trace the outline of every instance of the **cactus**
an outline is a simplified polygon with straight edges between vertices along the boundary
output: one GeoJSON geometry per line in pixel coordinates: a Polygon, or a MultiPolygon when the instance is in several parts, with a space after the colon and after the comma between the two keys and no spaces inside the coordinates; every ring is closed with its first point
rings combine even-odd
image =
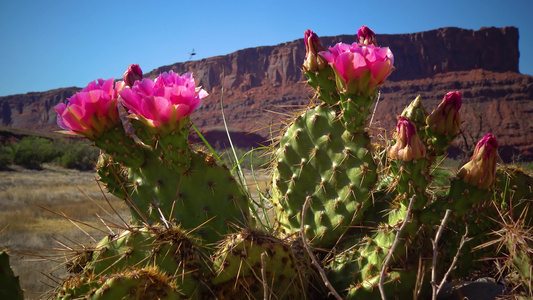
{"type": "Polygon", "coordinates": [[[283,299],[301,299],[302,294],[307,290],[310,265],[302,253],[287,240],[282,240],[259,231],[246,229],[239,233],[228,236],[220,245],[217,251],[213,256],[214,269],[217,270],[217,275],[212,279],[213,288],[219,299],[232,299],[244,296],[251,299],[262,299],[265,294],[283,299]]]}
{"type": "Polygon", "coordinates": [[[155,268],[148,267],[116,273],[112,275],[95,278],[87,277],[74,277],[65,283],[64,287],[58,294],[58,299],[68,300],[81,298],[94,300],[129,299],[133,300],[150,299],[163,299],[170,300],[187,299],[172,283],[171,277],[162,274],[155,268]]]}
{"type": "Polygon", "coordinates": [[[66,104],[57,105],[58,124],[69,133],[86,137],[102,150],[97,169],[99,179],[110,193],[125,201],[130,209],[132,219],[117,234],[105,237],[95,245],[88,246],[66,264],[69,275],[56,290],[57,299],[233,299],[238,297],[257,299],[274,297],[279,299],[326,298],[331,294],[345,299],[426,298],[439,292],[438,281],[450,275],[459,278],[489,258],[505,256],[508,268],[518,271],[523,285],[531,291],[531,208],[533,175],[515,167],[496,167],[498,142],[490,132],[479,141],[470,160],[456,172],[439,172],[439,166],[447,149],[460,132],[462,95],[458,90],[447,93],[438,107],[428,114],[419,95],[399,115],[394,139],[377,146],[375,137],[371,136],[369,119],[378,89],[394,69],[394,58],[389,48],[378,46],[373,32],[365,26],[358,31],[358,41],[350,45],[341,43],[325,49],[316,33],[305,31],[306,54],[303,68],[307,81],[316,94],[308,107],[289,122],[274,148],[269,202],[273,205],[275,221],[257,228],[261,220],[249,217],[255,204],[225,166],[218,163],[213,154],[204,153],[189,146],[190,115],[208,93],[197,87],[191,74],[162,73],[156,80],[143,79],[139,65],[131,65],[121,81],[101,80],[91,83],[66,104]],[[124,118],[123,109],[131,114],[124,118]]]}
{"type": "Polygon", "coordinates": [[[15,276],[9,262],[9,257],[8,252],[4,250],[0,252],[0,299],[12,299],[14,300],[23,299],[23,292],[20,286],[19,279],[17,276],[15,276]]]}
{"type": "Polygon", "coordinates": [[[314,246],[332,246],[347,228],[355,222],[359,221],[364,211],[369,205],[369,191],[377,179],[376,168],[370,153],[370,141],[367,135],[361,132],[357,134],[348,132],[339,120],[336,108],[323,105],[309,110],[297,118],[280,141],[281,146],[276,155],[276,166],[272,180],[274,191],[272,201],[277,210],[278,219],[284,231],[291,233],[299,231],[301,222],[301,208],[306,199],[310,199],[310,212],[305,222],[306,234],[314,246]]]}
{"type": "MultiPolygon", "coordinates": [[[[112,80],[102,80],[93,83],[69,99],[68,105],[62,103],[56,107],[58,114],[58,124],[71,133],[81,135],[93,140],[103,151],[98,164],[98,174],[108,190],[116,196],[125,200],[131,209],[132,221],[136,224],[155,224],[170,221],[178,223],[186,229],[195,229],[195,233],[209,243],[217,242],[225,234],[231,232],[233,223],[242,226],[248,221],[248,204],[247,197],[228,170],[216,164],[211,156],[191,149],[187,141],[189,129],[189,114],[200,105],[200,100],[208,94],[194,85],[194,80],[190,74],[178,75],[171,72],[162,74],[154,81],[147,79],[134,81],[132,86],[125,86],[124,82],[117,83],[113,86],[112,80]],[[88,101],[92,97],[96,97],[101,105],[106,107],[107,114],[101,113],[91,116],[91,107],[88,101]],[[118,102],[131,112],[131,124],[120,120],[118,102]],[[155,103],[154,96],[166,92],[166,104],[155,103]],[[162,108],[155,105],[167,105],[162,108]]],[[[131,77],[131,68],[124,76],[125,80],[131,77]]]]}

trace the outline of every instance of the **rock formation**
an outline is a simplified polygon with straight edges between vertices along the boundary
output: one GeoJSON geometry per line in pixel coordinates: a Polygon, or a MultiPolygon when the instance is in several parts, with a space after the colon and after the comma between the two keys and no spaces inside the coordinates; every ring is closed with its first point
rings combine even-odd
{"type": "MultiPolygon", "coordinates": [[[[519,74],[518,29],[513,27],[498,28],[482,28],[478,31],[455,28],[444,28],[417,33],[393,35],[377,35],[378,45],[390,47],[395,56],[395,70],[388,81],[381,89],[379,108],[373,120],[376,128],[382,128],[380,134],[390,134],[395,125],[396,116],[406,104],[420,94],[427,110],[431,111],[449,90],[460,90],[463,94],[463,120],[469,125],[464,127],[464,138],[458,139],[457,146],[471,145],[485,133],[491,132],[497,136],[502,150],[500,154],[504,160],[533,158],[533,76],[519,74]]],[[[210,93],[192,120],[201,131],[220,130],[222,125],[221,102],[222,98],[227,123],[235,132],[256,132],[253,136],[238,134],[239,143],[243,145],[257,144],[259,134],[267,144],[271,133],[283,127],[287,114],[292,114],[293,109],[307,105],[312,97],[312,91],[304,82],[305,78],[300,69],[305,53],[303,38],[273,46],[265,46],[240,50],[230,54],[160,67],[144,75],[153,78],[161,72],[173,70],[179,73],[192,72],[200,85],[210,93]]],[[[56,130],[54,106],[72,95],[78,88],[64,88],[40,93],[0,97],[1,119],[2,125],[42,130],[56,130]]],[[[327,46],[339,42],[351,43],[356,39],[354,35],[343,35],[332,37],[321,37],[323,44],[327,46]]]]}

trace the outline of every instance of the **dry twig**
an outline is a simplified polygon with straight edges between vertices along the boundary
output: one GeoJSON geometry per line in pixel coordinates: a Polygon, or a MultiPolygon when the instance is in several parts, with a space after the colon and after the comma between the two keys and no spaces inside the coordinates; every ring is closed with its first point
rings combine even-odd
{"type": "Polygon", "coordinates": [[[432,265],[431,277],[432,293],[432,300],[436,300],[437,294],[437,290],[438,290],[436,282],[436,262],[438,250],[437,247],[438,241],[439,241],[442,234],[443,229],[452,210],[448,209],[447,209],[439,227],[436,234],[435,239],[431,241],[432,243],[433,248],[432,265]]]}
{"type": "Polygon", "coordinates": [[[402,224],[398,230],[396,234],[395,239],[385,259],[382,267],[380,272],[379,285],[378,283],[380,293],[382,300],[386,300],[386,297],[383,284],[384,284],[383,279],[384,281],[385,273],[386,269],[392,257],[393,253],[399,242],[399,238],[409,219],[412,205],[415,200],[416,202],[416,195],[413,195],[410,200],[406,214],[405,219],[402,224]]]}
{"type": "Polygon", "coordinates": [[[261,263],[262,267],[261,272],[263,284],[263,290],[264,288],[263,294],[264,300],[268,300],[269,299],[268,294],[269,296],[268,290],[268,286],[266,270],[266,261],[265,256],[266,258],[266,253],[262,252],[264,253],[261,253],[261,263]]]}
{"type": "Polygon", "coordinates": [[[451,264],[440,283],[437,289],[437,296],[438,294],[442,288],[442,287],[446,281],[447,278],[450,274],[454,268],[457,262],[460,255],[460,252],[464,245],[464,243],[471,239],[467,238],[468,230],[468,225],[466,225],[465,232],[461,239],[456,255],[455,255],[451,264]]]}

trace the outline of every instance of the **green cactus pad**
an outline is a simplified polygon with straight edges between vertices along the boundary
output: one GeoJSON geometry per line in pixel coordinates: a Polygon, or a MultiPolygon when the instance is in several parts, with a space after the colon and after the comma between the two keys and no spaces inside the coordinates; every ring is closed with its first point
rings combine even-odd
{"type": "Polygon", "coordinates": [[[331,247],[349,226],[361,220],[365,209],[369,206],[370,191],[377,180],[376,167],[372,157],[369,137],[364,133],[355,134],[348,132],[339,120],[335,108],[323,105],[308,110],[297,118],[287,131],[280,141],[280,147],[276,154],[276,160],[273,178],[273,197],[272,202],[277,211],[277,218],[282,228],[287,234],[300,231],[301,222],[301,210],[305,201],[309,198],[309,209],[305,223],[306,235],[313,246],[331,247]]]}
{"type": "Polygon", "coordinates": [[[331,66],[327,65],[324,69],[316,72],[309,71],[304,73],[308,80],[307,83],[316,90],[317,99],[318,98],[327,103],[332,105],[337,103],[340,99],[337,90],[335,78],[335,74],[331,66]]]}
{"type": "Polygon", "coordinates": [[[268,295],[277,299],[301,299],[307,289],[310,266],[300,251],[296,251],[289,242],[274,237],[265,233],[245,228],[241,233],[228,236],[220,245],[219,250],[213,255],[214,269],[218,270],[216,277],[212,279],[213,289],[219,299],[234,299],[243,297],[249,299],[263,299],[266,285],[268,295]]]}
{"type": "Polygon", "coordinates": [[[73,278],[64,287],[57,297],[58,300],[84,299],[93,300],[110,300],[121,299],[125,300],[166,299],[170,300],[189,299],[178,291],[178,289],[173,283],[172,278],[160,272],[155,267],[147,267],[130,270],[98,278],[87,279],[73,278]]]}
{"type": "MultiPolygon", "coordinates": [[[[382,227],[372,237],[366,236],[351,248],[336,255],[334,260],[327,265],[326,270],[328,278],[335,289],[346,294],[346,299],[380,299],[378,284],[381,270],[397,233],[391,228],[382,227]]],[[[406,295],[406,291],[412,291],[415,285],[418,272],[417,264],[422,263],[416,260],[423,251],[419,249],[413,252],[413,243],[403,233],[385,272],[384,286],[387,297],[395,297],[401,295],[406,295]],[[406,254],[408,248],[410,253],[406,254]]],[[[426,286],[420,291],[427,295],[428,286],[426,286]]],[[[403,231],[414,231],[416,229],[403,231]]]]}
{"type": "Polygon", "coordinates": [[[367,119],[371,113],[370,109],[375,100],[375,97],[371,97],[352,95],[341,94],[339,103],[341,115],[341,118],[347,131],[354,133],[359,133],[364,131],[367,126],[367,119]]]}
{"type": "MultiPolygon", "coordinates": [[[[388,299],[429,299],[431,292],[428,280],[423,281],[423,286],[419,287],[420,291],[416,294],[417,290],[416,288],[418,283],[417,280],[417,270],[393,270],[385,273],[385,277],[383,287],[385,295],[388,299]]],[[[380,276],[379,275],[370,278],[362,282],[356,283],[348,288],[346,295],[343,299],[347,300],[370,299],[382,299],[379,289],[379,280],[380,276]]]]}
{"type": "Polygon", "coordinates": [[[135,169],[144,163],[144,152],[141,145],[136,143],[134,139],[126,133],[124,128],[121,124],[114,128],[105,132],[97,139],[94,142],[97,147],[103,150],[108,154],[112,156],[114,160],[135,169]]]}
{"type": "Polygon", "coordinates": [[[131,184],[128,183],[128,169],[124,167],[119,163],[115,162],[112,157],[104,152],[101,152],[96,166],[98,177],[99,175],[99,181],[103,182],[105,189],[115,196],[121,199],[126,199],[131,192],[131,184]]]}
{"type": "Polygon", "coordinates": [[[22,289],[21,289],[18,276],[15,276],[9,262],[9,254],[4,250],[0,252],[0,299],[4,299],[21,300],[24,298],[22,289]]]}
{"type": "Polygon", "coordinates": [[[412,206],[412,210],[421,210],[427,203],[428,199],[428,195],[426,195],[426,189],[430,181],[428,169],[428,160],[424,158],[418,160],[406,162],[399,160],[390,160],[390,168],[395,177],[392,185],[395,187],[400,202],[403,206],[408,207],[411,197],[415,195],[417,196],[412,206]]]}
{"type": "Polygon", "coordinates": [[[233,232],[235,224],[241,226],[246,224],[249,214],[247,197],[227,168],[217,165],[213,157],[200,152],[191,152],[190,168],[180,173],[176,169],[167,167],[165,163],[155,157],[149,157],[152,163],[136,170],[130,170],[130,181],[135,188],[129,199],[132,210],[132,216],[134,223],[161,223],[163,219],[181,224],[182,228],[189,230],[194,230],[194,234],[202,238],[208,243],[213,243],[221,240],[224,235],[233,232]]]}
{"type": "Polygon", "coordinates": [[[110,276],[118,271],[123,271],[152,266],[157,266],[160,273],[173,277],[180,287],[180,291],[189,296],[200,295],[199,288],[204,287],[198,282],[198,278],[210,278],[211,272],[206,262],[207,258],[204,249],[200,249],[196,240],[180,228],[174,226],[167,229],[163,226],[135,228],[124,231],[117,236],[106,237],[94,248],[92,257],[84,268],[85,274],[94,274],[94,276],[110,276]]]}
{"type": "Polygon", "coordinates": [[[499,201],[498,206],[505,211],[508,211],[512,206],[513,215],[517,217],[523,212],[525,207],[531,206],[526,212],[527,214],[526,219],[531,219],[533,216],[533,209],[531,208],[533,201],[533,174],[519,167],[510,165],[511,166],[503,166],[498,168],[496,176],[498,179],[495,189],[495,198],[499,201]]]}

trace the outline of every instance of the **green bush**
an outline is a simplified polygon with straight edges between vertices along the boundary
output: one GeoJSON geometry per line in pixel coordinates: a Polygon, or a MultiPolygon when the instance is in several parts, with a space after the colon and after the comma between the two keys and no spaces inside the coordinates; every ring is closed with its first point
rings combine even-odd
{"type": "Polygon", "coordinates": [[[22,138],[18,143],[12,145],[13,153],[13,163],[29,169],[42,169],[42,163],[51,162],[59,155],[59,150],[51,140],[43,138],[30,136],[22,138]]]}
{"type": "Polygon", "coordinates": [[[83,142],[71,142],[64,142],[62,155],[56,159],[56,163],[65,168],[74,169],[84,171],[93,170],[99,154],[99,150],[95,147],[83,142]]]}
{"type": "Polygon", "coordinates": [[[9,145],[0,145],[0,169],[8,169],[9,164],[15,164],[30,169],[42,169],[42,164],[52,162],[66,168],[82,170],[82,171],[93,170],[100,151],[97,148],[90,145],[85,141],[61,140],[53,140],[37,137],[28,136],[23,138],[17,143],[9,145]]]}
{"type": "Polygon", "coordinates": [[[0,143],[0,170],[7,170],[9,169],[9,165],[13,163],[13,150],[11,146],[12,145],[1,145],[0,143]]]}

